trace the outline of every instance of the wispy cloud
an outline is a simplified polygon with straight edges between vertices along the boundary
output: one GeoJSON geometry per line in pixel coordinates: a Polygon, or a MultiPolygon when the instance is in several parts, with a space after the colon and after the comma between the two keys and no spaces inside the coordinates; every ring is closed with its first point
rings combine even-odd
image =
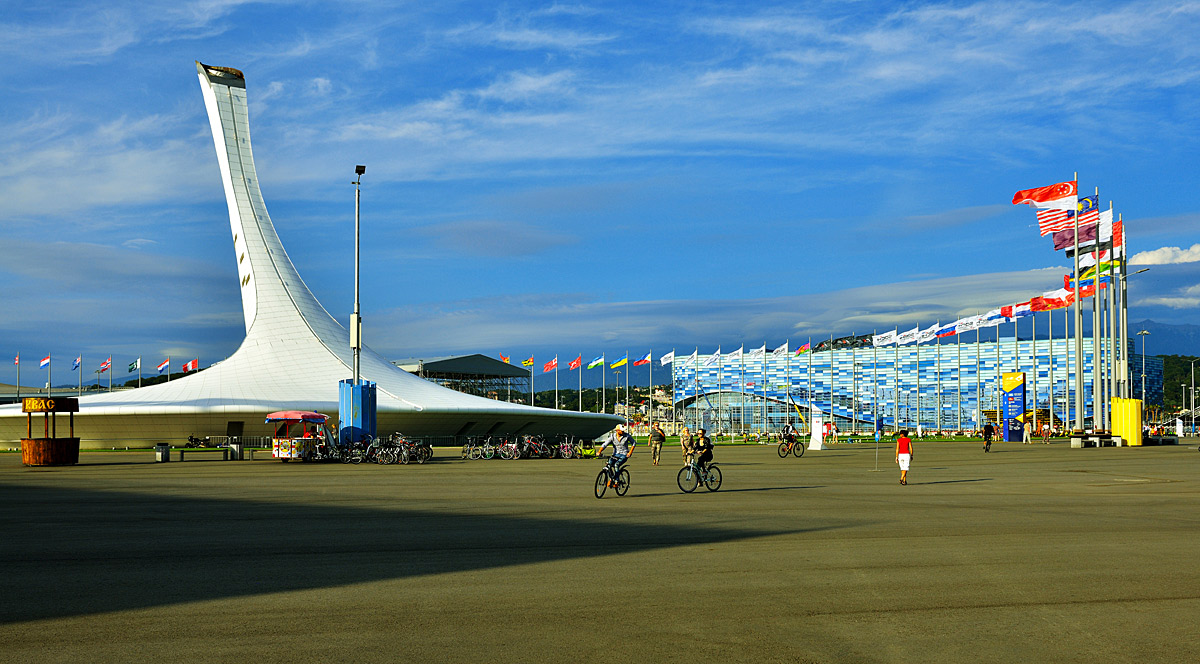
{"type": "Polygon", "coordinates": [[[468,220],[442,223],[415,229],[415,233],[428,238],[448,255],[466,254],[471,255],[497,257],[533,256],[554,248],[576,243],[578,239],[559,232],[544,229],[520,222],[506,222],[491,220],[468,220]]]}

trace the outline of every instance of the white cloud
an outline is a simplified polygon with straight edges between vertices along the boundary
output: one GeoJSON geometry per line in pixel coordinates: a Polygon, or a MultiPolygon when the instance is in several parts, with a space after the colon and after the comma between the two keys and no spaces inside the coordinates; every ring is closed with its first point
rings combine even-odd
{"type": "Polygon", "coordinates": [[[1178,247],[1166,247],[1134,254],[1129,261],[1130,265],[1160,265],[1184,263],[1188,263],[1200,261],[1200,244],[1195,244],[1186,250],[1178,247]]]}

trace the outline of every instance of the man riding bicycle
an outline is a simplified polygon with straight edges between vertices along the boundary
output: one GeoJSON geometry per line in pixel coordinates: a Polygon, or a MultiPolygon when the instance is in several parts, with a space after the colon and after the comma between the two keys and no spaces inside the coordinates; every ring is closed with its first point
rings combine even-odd
{"type": "Polygon", "coordinates": [[[632,435],[624,431],[623,425],[617,425],[604,442],[597,450],[597,456],[601,455],[604,449],[611,444],[613,448],[613,453],[607,464],[610,470],[610,477],[616,477],[636,446],[636,442],[632,435]]]}
{"type": "Polygon", "coordinates": [[[788,421],[785,425],[782,431],[781,436],[784,441],[790,443],[794,443],[796,439],[797,433],[796,429],[791,421],[788,421]]]}

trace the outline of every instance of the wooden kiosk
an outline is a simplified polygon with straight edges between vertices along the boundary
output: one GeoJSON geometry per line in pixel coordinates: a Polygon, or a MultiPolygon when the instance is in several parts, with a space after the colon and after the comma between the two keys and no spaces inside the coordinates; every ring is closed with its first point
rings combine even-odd
{"type": "Polygon", "coordinates": [[[79,410],[77,397],[25,397],[22,402],[22,411],[27,414],[27,436],[21,440],[22,450],[22,460],[25,466],[40,466],[73,465],[78,463],[80,446],[80,439],[74,436],[73,423],[73,414],[79,410]],[[56,431],[56,413],[69,413],[69,437],[59,438],[56,431]],[[43,438],[34,438],[32,434],[32,418],[34,413],[44,414],[43,438]]]}

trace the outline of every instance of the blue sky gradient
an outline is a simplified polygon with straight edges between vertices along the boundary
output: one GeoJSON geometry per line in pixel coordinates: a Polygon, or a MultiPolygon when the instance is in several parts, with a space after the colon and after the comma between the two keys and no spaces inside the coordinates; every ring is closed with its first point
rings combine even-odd
{"type": "Polygon", "coordinates": [[[140,354],[148,367],[167,355],[217,361],[234,351],[243,334],[236,270],[215,156],[193,60],[246,72],[256,161],[267,206],[295,265],[329,312],[344,321],[352,307],[353,166],[366,163],[363,198],[363,307],[367,343],[393,358],[477,352],[543,359],[699,348],[703,351],[951,320],[1058,288],[1068,261],[1037,233],[1033,212],[1008,204],[1014,191],[1079,177],[1081,186],[1124,215],[1134,261],[1154,268],[1131,281],[1132,319],[1200,324],[1200,203],[1194,163],[1200,148],[1200,3],[1188,2],[730,3],[378,3],[206,2],[37,3],[11,7],[0,20],[5,134],[0,139],[0,276],[6,285],[0,327],[4,347],[31,362],[52,351],[60,368],[82,351],[89,366],[112,354],[120,368],[140,354]]]}

